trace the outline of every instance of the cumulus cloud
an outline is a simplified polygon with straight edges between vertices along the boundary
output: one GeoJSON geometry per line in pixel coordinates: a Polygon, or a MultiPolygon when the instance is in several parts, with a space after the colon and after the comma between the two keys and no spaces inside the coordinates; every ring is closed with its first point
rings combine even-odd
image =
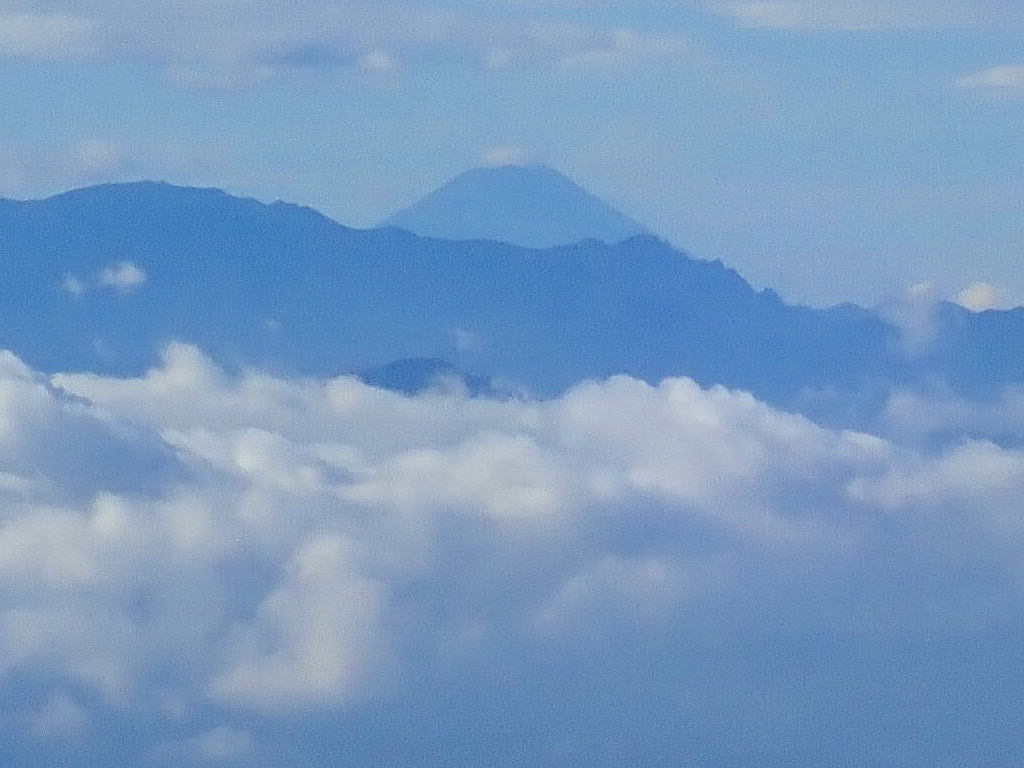
{"type": "MultiPolygon", "coordinates": [[[[351,379],[290,379],[253,372],[228,374],[193,347],[174,344],[159,367],[132,380],[66,373],[44,378],[7,354],[0,371],[0,693],[12,701],[29,689],[34,702],[21,720],[0,723],[34,745],[41,733],[65,732],[126,764],[253,764],[276,748],[289,765],[315,765],[325,747],[371,765],[434,749],[491,754],[489,711],[515,732],[519,751],[496,765],[609,764],[606,738],[639,752],[650,747],[634,730],[637,717],[672,735],[682,723],[741,765],[762,752],[730,753],[739,744],[808,757],[800,742],[816,712],[786,686],[797,674],[805,696],[816,697],[866,675],[884,700],[899,703],[925,668],[912,663],[893,679],[902,651],[884,649],[923,638],[941,648],[977,633],[977,652],[1009,662],[998,639],[1020,619],[1024,452],[977,435],[965,440],[965,422],[927,448],[888,437],[825,429],[802,417],[773,410],[747,394],[670,378],[655,387],[627,377],[584,383],[552,401],[473,399],[456,390],[407,397],[351,379]],[[721,732],[719,714],[744,710],[743,739],[721,732]],[[773,706],[747,711],[751,696],[773,696],[773,706]],[[637,707],[622,726],[623,701],[637,707]]],[[[971,718],[978,698],[953,692],[942,701],[971,718]]],[[[670,735],[658,745],[697,761],[700,754],[670,735]]]]}
{"type": "Polygon", "coordinates": [[[957,303],[973,311],[982,311],[998,307],[1002,301],[1002,293],[995,285],[981,281],[975,281],[962,289],[956,296],[957,303]]]}
{"type": "Polygon", "coordinates": [[[257,620],[241,625],[229,666],[212,681],[208,692],[230,704],[249,706],[265,711],[291,710],[312,703],[344,699],[362,684],[386,645],[379,623],[385,589],[372,579],[360,576],[358,563],[351,560],[350,544],[338,535],[326,535],[301,547],[289,562],[285,578],[261,603],[257,620]]]}
{"type": "Polygon", "coordinates": [[[135,264],[127,261],[123,261],[106,266],[97,276],[97,283],[101,286],[107,286],[121,293],[130,293],[144,284],[147,278],[146,272],[135,264]]]}
{"type": "Polygon", "coordinates": [[[107,266],[98,272],[93,280],[85,280],[72,273],[65,274],[60,283],[59,287],[64,291],[74,297],[80,297],[93,285],[102,288],[109,288],[121,294],[128,294],[140,288],[147,281],[147,274],[142,268],[129,261],[121,261],[107,266]]]}

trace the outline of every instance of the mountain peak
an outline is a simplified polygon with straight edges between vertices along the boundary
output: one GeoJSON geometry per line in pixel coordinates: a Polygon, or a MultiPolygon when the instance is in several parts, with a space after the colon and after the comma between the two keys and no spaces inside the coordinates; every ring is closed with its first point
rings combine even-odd
{"type": "Polygon", "coordinates": [[[538,248],[569,244],[588,239],[617,242],[639,234],[647,234],[648,230],[582,188],[557,170],[545,165],[533,164],[476,168],[463,172],[411,206],[385,220],[381,225],[404,229],[419,235],[451,240],[491,240],[538,248]]]}

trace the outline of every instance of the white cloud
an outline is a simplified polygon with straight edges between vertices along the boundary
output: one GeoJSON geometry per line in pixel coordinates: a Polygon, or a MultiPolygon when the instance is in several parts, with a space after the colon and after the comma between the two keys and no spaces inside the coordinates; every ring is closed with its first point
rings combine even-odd
{"type": "Polygon", "coordinates": [[[95,26],[89,18],[65,13],[0,13],[0,57],[33,58],[51,59],[56,58],[79,57],[93,52],[95,26]]]}
{"type": "Polygon", "coordinates": [[[274,68],[266,65],[243,62],[224,62],[217,65],[208,64],[174,63],[168,66],[167,75],[170,82],[181,87],[190,89],[220,91],[234,91],[249,88],[272,80],[277,74],[274,68]]]}
{"type": "Polygon", "coordinates": [[[58,692],[51,696],[32,720],[31,730],[38,739],[54,742],[67,741],[75,742],[84,737],[89,724],[88,712],[66,693],[58,692]]]}
{"type": "Polygon", "coordinates": [[[515,54],[511,51],[505,48],[492,48],[485,53],[484,62],[487,67],[493,69],[499,69],[510,65],[515,62],[515,54]]]}
{"type": "Polygon", "coordinates": [[[977,13],[964,4],[939,0],[919,0],[915,2],[902,0],[758,0],[720,3],[718,7],[720,11],[747,26],[763,28],[788,29],[832,29],[848,31],[861,31],[892,28],[942,26],[965,23],[974,18],[977,13]]]}
{"type": "Polygon", "coordinates": [[[122,148],[115,143],[98,139],[91,139],[80,143],[74,150],[74,164],[77,174],[84,178],[104,178],[123,168],[126,162],[122,148]]]}
{"type": "Polygon", "coordinates": [[[84,281],[72,274],[69,273],[65,275],[60,284],[60,288],[73,296],[81,296],[85,291],[87,286],[84,281]]]}
{"type": "MultiPolygon", "coordinates": [[[[1017,511],[1024,489],[1024,453],[986,440],[961,441],[978,415],[950,409],[953,436],[918,450],[912,442],[826,429],[798,416],[775,411],[746,394],[672,378],[655,387],[626,377],[586,383],[552,401],[488,401],[451,391],[407,397],[369,387],[352,378],[291,380],[257,373],[227,374],[192,347],[172,345],[160,367],[135,380],[65,373],[45,379],[10,356],[0,358],[0,688],[31,679],[53,705],[36,713],[36,723],[89,723],[113,716],[147,721],[132,733],[169,734],[163,718],[173,717],[174,744],[121,745],[125,764],[147,751],[156,762],[248,761],[277,723],[299,714],[320,739],[318,713],[371,712],[385,699],[403,706],[429,706],[440,723],[458,711],[453,691],[473,702],[499,680],[510,708],[553,687],[587,711],[605,685],[612,700],[619,684],[660,702],[682,690],[722,690],[726,708],[747,700],[729,687],[745,666],[773,662],[741,655],[798,637],[870,638],[873,649],[920,632],[940,640],[971,627],[983,634],[1019,621],[1024,530],[1017,511]],[[617,664],[589,664],[594,654],[608,654],[617,664]]],[[[899,432],[898,418],[931,406],[905,398],[890,409],[889,432],[899,432]]],[[[827,668],[811,671],[812,684],[837,684],[827,668]]],[[[1024,416],[1013,427],[1024,441],[1024,416]]]]}
{"type": "Polygon", "coordinates": [[[300,547],[291,560],[281,584],[262,601],[256,621],[239,626],[229,666],[212,681],[209,693],[225,702],[271,712],[292,711],[327,701],[343,700],[359,693],[381,656],[386,655],[387,637],[379,622],[385,592],[381,584],[358,575],[359,563],[352,560],[351,545],[338,535],[326,535],[300,547]]]}
{"type": "Polygon", "coordinates": [[[270,764],[263,759],[261,747],[248,731],[221,724],[195,737],[159,745],[149,751],[144,762],[145,765],[160,766],[196,765],[227,766],[243,765],[247,766],[264,765],[270,764]]]}
{"type": "Polygon", "coordinates": [[[244,759],[250,755],[255,749],[255,742],[249,734],[243,731],[224,726],[218,726],[197,739],[195,743],[202,757],[210,761],[219,762],[244,759]]]}
{"type": "Polygon", "coordinates": [[[961,77],[956,81],[956,85],[963,89],[989,92],[994,94],[1011,95],[1024,95],[1024,65],[1004,65],[994,67],[975,73],[961,77]]]}
{"type": "Polygon", "coordinates": [[[398,68],[399,64],[398,59],[384,50],[370,50],[359,57],[359,63],[364,70],[371,72],[389,72],[398,68]]]}
{"type": "Polygon", "coordinates": [[[940,297],[934,285],[928,282],[921,282],[910,285],[901,295],[889,298],[881,303],[876,309],[884,319],[900,331],[901,337],[902,352],[909,357],[919,357],[928,351],[936,340],[937,328],[934,316],[940,297]]]}
{"type": "Polygon", "coordinates": [[[511,64],[540,65],[571,62],[605,67],[677,54],[677,39],[626,32],[607,33],[578,24],[552,23],[537,17],[496,17],[486,13],[427,7],[415,2],[354,0],[343,2],[278,0],[255,7],[235,0],[183,5],[160,0],[146,4],[125,0],[105,4],[89,0],[57,3],[68,10],[52,13],[52,4],[29,1],[39,12],[9,17],[8,40],[0,33],[0,56],[131,56],[151,60],[165,67],[171,81],[188,88],[239,89],[302,70],[356,66],[368,72],[390,72],[400,63],[471,62],[483,67],[499,67],[511,64]]]}
{"type": "Polygon", "coordinates": [[[892,392],[879,417],[876,429],[895,440],[915,445],[930,446],[940,445],[963,436],[1009,445],[1021,445],[1024,438],[1024,390],[1017,388],[1007,388],[998,394],[974,401],[959,399],[950,395],[942,396],[933,394],[926,396],[918,392],[903,389],[892,392]]]}
{"type": "Polygon", "coordinates": [[[688,596],[689,576],[679,563],[657,558],[627,559],[615,556],[609,556],[577,573],[569,576],[536,612],[534,618],[538,631],[544,634],[575,633],[585,627],[587,631],[615,616],[617,621],[633,626],[646,627],[657,624],[677,604],[688,596]]]}
{"type": "Polygon", "coordinates": [[[956,296],[956,302],[973,311],[981,311],[996,308],[1002,303],[1002,292],[992,284],[980,281],[975,281],[962,289],[956,296]]]}
{"type": "Polygon", "coordinates": [[[491,167],[514,166],[526,165],[533,162],[533,157],[531,152],[523,147],[511,145],[490,148],[482,153],[481,158],[486,165],[491,167]]]}
{"type": "Polygon", "coordinates": [[[129,293],[137,289],[146,282],[147,276],[143,269],[127,260],[106,266],[97,276],[97,283],[102,286],[110,287],[121,293],[129,293]]]}
{"type": "Polygon", "coordinates": [[[602,43],[577,51],[568,52],[558,60],[558,64],[562,69],[571,70],[581,69],[588,70],[619,70],[632,65],[641,65],[676,59],[691,48],[685,38],[677,35],[660,35],[656,36],[642,35],[627,29],[619,29],[608,34],[602,43]]]}
{"type": "Polygon", "coordinates": [[[58,150],[45,152],[25,145],[0,145],[0,187],[5,195],[17,197],[34,197],[85,185],[110,181],[136,170],[141,160],[125,147],[103,138],[91,137],[70,144],[58,150]]]}

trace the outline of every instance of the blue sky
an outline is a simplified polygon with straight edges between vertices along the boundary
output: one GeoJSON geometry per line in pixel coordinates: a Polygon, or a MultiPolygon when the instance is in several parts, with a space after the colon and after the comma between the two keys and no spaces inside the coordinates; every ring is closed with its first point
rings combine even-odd
{"type": "Polygon", "coordinates": [[[1024,11],[1013,3],[948,0],[597,1],[396,2],[285,0],[259,3],[219,0],[202,4],[28,0],[3,4],[0,14],[0,67],[6,95],[0,123],[0,195],[31,198],[98,181],[154,178],[309,204],[352,226],[369,226],[466,168],[507,158],[547,161],[696,256],[721,259],[760,286],[776,286],[787,299],[818,305],[847,300],[873,305],[914,285],[931,284],[938,296],[953,297],[974,281],[990,284],[988,300],[1010,305],[1024,301],[1019,125],[1024,98],[1024,11]]]}

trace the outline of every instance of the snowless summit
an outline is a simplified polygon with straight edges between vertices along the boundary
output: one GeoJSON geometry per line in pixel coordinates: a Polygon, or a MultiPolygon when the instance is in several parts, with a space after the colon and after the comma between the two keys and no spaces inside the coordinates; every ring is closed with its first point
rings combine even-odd
{"type": "Polygon", "coordinates": [[[564,245],[590,239],[614,243],[642,234],[649,234],[648,230],[582,188],[556,170],[543,165],[507,166],[472,169],[457,176],[409,207],[387,218],[381,225],[407,230],[421,236],[453,240],[489,240],[536,248],[564,245]]]}

